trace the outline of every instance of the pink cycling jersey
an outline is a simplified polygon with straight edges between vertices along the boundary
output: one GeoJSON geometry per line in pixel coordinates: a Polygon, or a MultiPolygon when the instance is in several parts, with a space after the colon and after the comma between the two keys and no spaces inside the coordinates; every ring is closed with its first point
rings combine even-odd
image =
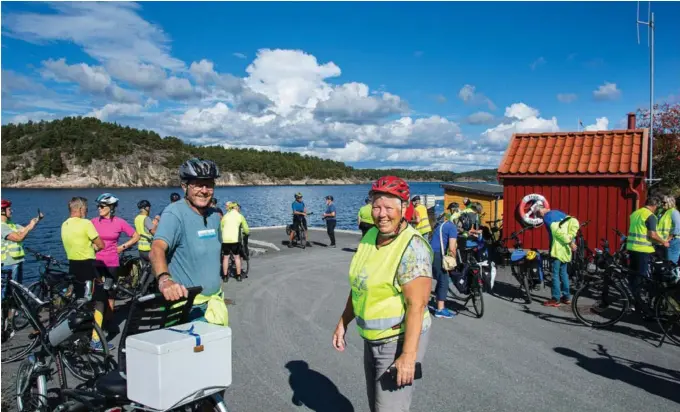
{"type": "Polygon", "coordinates": [[[131,237],[136,232],[125,220],[115,216],[111,219],[96,217],[91,220],[97,231],[105,246],[102,250],[96,253],[96,260],[102,263],[107,267],[119,267],[119,256],[117,252],[118,241],[122,232],[131,237]]]}

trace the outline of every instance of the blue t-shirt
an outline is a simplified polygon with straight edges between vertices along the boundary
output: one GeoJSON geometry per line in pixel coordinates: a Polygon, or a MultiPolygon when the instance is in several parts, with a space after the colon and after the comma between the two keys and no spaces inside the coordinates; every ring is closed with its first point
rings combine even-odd
{"type": "Polygon", "coordinates": [[[335,216],[327,216],[326,218],[327,222],[329,220],[336,220],[337,212],[336,211],[336,206],[333,204],[329,204],[331,205],[328,205],[325,213],[328,214],[335,212],[336,214],[335,216]]]}
{"type": "Polygon", "coordinates": [[[292,211],[295,212],[304,212],[305,206],[304,202],[302,202],[294,201],[292,204],[292,211]]]}
{"type": "Polygon", "coordinates": [[[220,218],[214,209],[208,209],[206,218],[196,213],[185,201],[178,201],[167,206],[164,210],[154,238],[164,240],[168,245],[167,257],[169,271],[175,281],[187,287],[192,286],[203,286],[202,295],[213,295],[220,290],[222,281],[220,276],[221,270],[220,260],[221,246],[220,218]]]}
{"type": "Polygon", "coordinates": [[[435,229],[433,233],[432,238],[430,241],[430,245],[435,253],[441,253],[440,236],[440,231],[442,236],[442,243],[445,254],[448,249],[448,245],[449,239],[456,239],[458,235],[458,231],[456,225],[449,221],[445,221],[444,223],[438,225],[435,229]]]}

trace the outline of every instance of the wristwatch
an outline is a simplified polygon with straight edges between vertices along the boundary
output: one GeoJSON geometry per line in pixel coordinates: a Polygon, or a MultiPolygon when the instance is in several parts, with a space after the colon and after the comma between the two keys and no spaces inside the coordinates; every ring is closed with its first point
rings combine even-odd
{"type": "Polygon", "coordinates": [[[166,276],[168,279],[172,279],[172,277],[170,273],[168,272],[162,272],[157,276],[157,280],[160,284],[161,278],[162,276],[166,276]]]}

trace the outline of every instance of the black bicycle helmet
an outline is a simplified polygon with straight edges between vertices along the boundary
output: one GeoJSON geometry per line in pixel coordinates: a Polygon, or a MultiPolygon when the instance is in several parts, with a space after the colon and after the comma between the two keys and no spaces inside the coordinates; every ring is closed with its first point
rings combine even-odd
{"type": "Polygon", "coordinates": [[[324,198],[327,200],[329,200],[333,201],[334,199],[332,195],[329,195],[324,198]]]}
{"type": "Polygon", "coordinates": [[[147,200],[142,200],[137,203],[137,208],[140,209],[146,208],[149,207],[150,209],[151,205],[150,202],[147,200]]]}
{"type": "Polygon", "coordinates": [[[181,180],[202,179],[217,179],[220,175],[219,170],[216,164],[211,160],[206,160],[198,158],[192,158],[183,163],[179,168],[179,176],[181,180]]]}
{"type": "Polygon", "coordinates": [[[173,202],[179,201],[181,198],[180,194],[173,192],[170,196],[170,201],[173,202]]]}
{"type": "Polygon", "coordinates": [[[416,195],[417,196],[412,197],[411,202],[419,201],[421,200],[420,196],[416,195]]]}
{"type": "Polygon", "coordinates": [[[456,202],[451,202],[448,206],[447,208],[448,210],[453,209],[459,209],[460,205],[456,202]]]}

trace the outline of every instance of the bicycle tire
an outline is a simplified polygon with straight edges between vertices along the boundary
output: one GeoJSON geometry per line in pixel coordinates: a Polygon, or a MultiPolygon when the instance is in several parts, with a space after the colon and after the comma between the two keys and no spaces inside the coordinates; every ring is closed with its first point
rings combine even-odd
{"type": "Polygon", "coordinates": [[[525,293],[525,304],[530,304],[532,303],[532,299],[530,286],[529,281],[529,274],[524,271],[523,270],[522,277],[522,282],[525,293]]]}
{"type": "Polygon", "coordinates": [[[303,250],[304,248],[305,250],[307,241],[305,232],[306,231],[302,230],[300,232],[300,242],[303,250]]]}
{"type": "Polygon", "coordinates": [[[655,305],[655,315],[658,324],[665,337],[680,346],[680,302],[675,297],[671,296],[672,290],[671,292],[667,292],[657,298],[655,305]],[[671,318],[670,327],[663,321],[668,320],[667,316],[668,310],[672,310],[674,314],[671,318]],[[675,336],[670,332],[675,326],[675,336]]]}
{"type": "Polygon", "coordinates": [[[249,272],[249,260],[242,258],[241,261],[241,271],[242,275],[247,276],[249,272]]]}
{"type": "Polygon", "coordinates": [[[579,305],[579,301],[581,301],[589,298],[587,295],[590,290],[599,290],[601,297],[605,282],[600,280],[595,282],[587,282],[579,289],[575,293],[572,298],[572,312],[577,319],[585,325],[595,328],[604,328],[609,327],[619,322],[630,309],[630,302],[628,298],[628,295],[622,287],[615,281],[609,284],[611,294],[612,290],[624,297],[622,310],[617,315],[612,317],[608,322],[594,322],[586,318],[582,312],[581,314],[581,309],[592,309],[593,305],[579,305]]]}
{"type": "MultiPolygon", "coordinates": [[[[87,381],[107,373],[112,369],[108,368],[113,365],[110,358],[111,356],[109,352],[108,345],[105,334],[99,325],[93,322],[93,328],[99,337],[102,343],[103,349],[101,352],[95,352],[90,349],[88,352],[102,357],[103,361],[99,366],[103,366],[103,367],[84,372],[84,369],[76,366],[73,359],[66,356],[67,348],[63,347],[60,347],[57,355],[63,364],[75,378],[81,381],[87,381]]],[[[89,339],[86,344],[89,349],[89,339]]],[[[81,346],[86,343],[80,342],[81,346]]]]}
{"type": "Polygon", "coordinates": [[[477,278],[473,279],[474,285],[472,286],[470,291],[474,309],[476,314],[477,318],[482,318],[484,314],[484,301],[483,296],[484,294],[480,283],[481,279],[477,278]]]}
{"type": "MultiPolygon", "coordinates": [[[[28,345],[20,350],[18,354],[15,354],[11,356],[2,356],[0,363],[4,364],[6,363],[10,363],[23,358],[29,353],[33,351],[33,349],[39,344],[39,339],[36,337],[30,341],[28,345]]],[[[3,350],[7,347],[9,343],[13,341],[16,343],[16,339],[11,339],[3,343],[3,350]]]]}

